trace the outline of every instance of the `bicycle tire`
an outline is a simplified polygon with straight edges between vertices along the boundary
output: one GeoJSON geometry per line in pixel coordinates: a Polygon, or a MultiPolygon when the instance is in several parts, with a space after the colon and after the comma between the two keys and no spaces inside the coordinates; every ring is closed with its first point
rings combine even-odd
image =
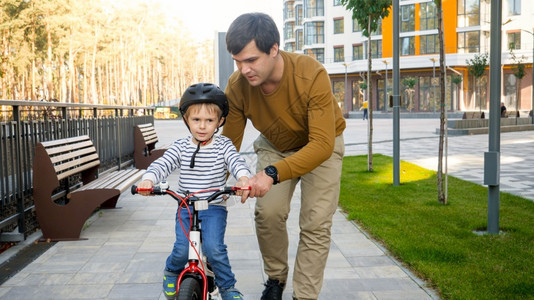
{"type": "Polygon", "coordinates": [[[199,280],[195,278],[191,277],[186,277],[180,284],[180,286],[177,295],[177,300],[201,300],[203,299],[202,290],[199,280]]]}

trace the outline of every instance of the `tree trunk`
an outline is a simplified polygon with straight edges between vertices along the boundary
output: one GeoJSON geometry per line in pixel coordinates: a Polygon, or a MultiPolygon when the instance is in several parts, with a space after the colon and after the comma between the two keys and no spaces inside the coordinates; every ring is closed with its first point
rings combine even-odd
{"type": "Polygon", "coordinates": [[[518,116],[519,108],[519,104],[521,97],[520,89],[521,85],[521,78],[519,78],[515,77],[517,78],[516,91],[516,96],[515,115],[515,125],[518,125],[518,121],[519,115],[518,116]]]}
{"type": "Polygon", "coordinates": [[[446,204],[447,202],[443,178],[443,153],[445,125],[445,113],[446,105],[445,80],[446,74],[444,46],[444,41],[442,10],[442,0],[437,0],[438,33],[440,54],[440,97],[440,135],[439,139],[438,162],[437,187],[438,191],[438,202],[441,203],[446,204]]]}

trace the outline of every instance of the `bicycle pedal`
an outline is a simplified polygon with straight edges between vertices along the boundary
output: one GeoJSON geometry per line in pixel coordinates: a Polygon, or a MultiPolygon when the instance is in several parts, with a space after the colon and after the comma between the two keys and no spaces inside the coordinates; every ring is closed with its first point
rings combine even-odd
{"type": "Polygon", "coordinates": [[[209,299],[214,300],[222,300],[222,298],[217,287],[215,287],[215,288],[212,292],[208,293],[209,297],[209,299]]]}

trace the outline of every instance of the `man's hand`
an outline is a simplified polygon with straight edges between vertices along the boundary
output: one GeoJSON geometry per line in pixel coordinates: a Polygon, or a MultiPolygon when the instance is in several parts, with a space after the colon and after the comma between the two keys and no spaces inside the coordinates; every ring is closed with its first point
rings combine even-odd
{"type": "MultiPolygon", "coordinates": [[[[153,182],[150,180],[147,179],[142,181],[137,185],[138,190],[139,189],[149,189],[153,188],[153,182]]],[[[139,191],[138,193],[143,196],[152,196],[154,195],[149,192],[151,191],[139,191]]]]}
{"type": "Polygon", "coordinates": [[[273,179],[267,175],[266,175],[265,171],[261,171],[249,180],[249,184],[251,188],[250,192],[248,193],[248,197],[263,197],[271,188],[273,184],[273,179]]]}

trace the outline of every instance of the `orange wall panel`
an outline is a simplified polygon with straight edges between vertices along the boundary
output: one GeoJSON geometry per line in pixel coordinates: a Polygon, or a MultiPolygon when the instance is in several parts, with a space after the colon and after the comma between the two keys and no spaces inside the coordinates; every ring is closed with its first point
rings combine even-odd
{"type": "Polygon", "coordinates": [[[443,22],[444,32],[445,42],[444,40],[445,46],[445,53],[457,53],[457,35],[456,31],[457,25],[457,0],[442,0],[443,14],[443,22]]]}
{"type": "Polygon", "coordinates": [[[392,50],[393,36],[393,8],[392,5],[389,9],[389,16],[382,20],[382,56],[385,58],[392,57],[392,53],[393,49],[392,50]]]}
{"type": "MultiPolygon", "coordinates": [[[[443,12],[443,23],[445,49],[445,53],[457,53],[457,35],[456,31],[457,23],[457,0],[442,0],[443,12]]],[[[392,5],[389,9],[390,14],[382,21],[382,57],[387,58],[392,57],[393,53],[392,45],[393,41],[393,8],[392,5]]],[[[419,14],[420,4],[416,4],[415,11],[415,27],[417,32],[420,28],[420,16],[419,14]]],[[[419,36],[416,36],[415,41],[415,51],[416,55],[420,54],[420,41],[419,36]]]]}

